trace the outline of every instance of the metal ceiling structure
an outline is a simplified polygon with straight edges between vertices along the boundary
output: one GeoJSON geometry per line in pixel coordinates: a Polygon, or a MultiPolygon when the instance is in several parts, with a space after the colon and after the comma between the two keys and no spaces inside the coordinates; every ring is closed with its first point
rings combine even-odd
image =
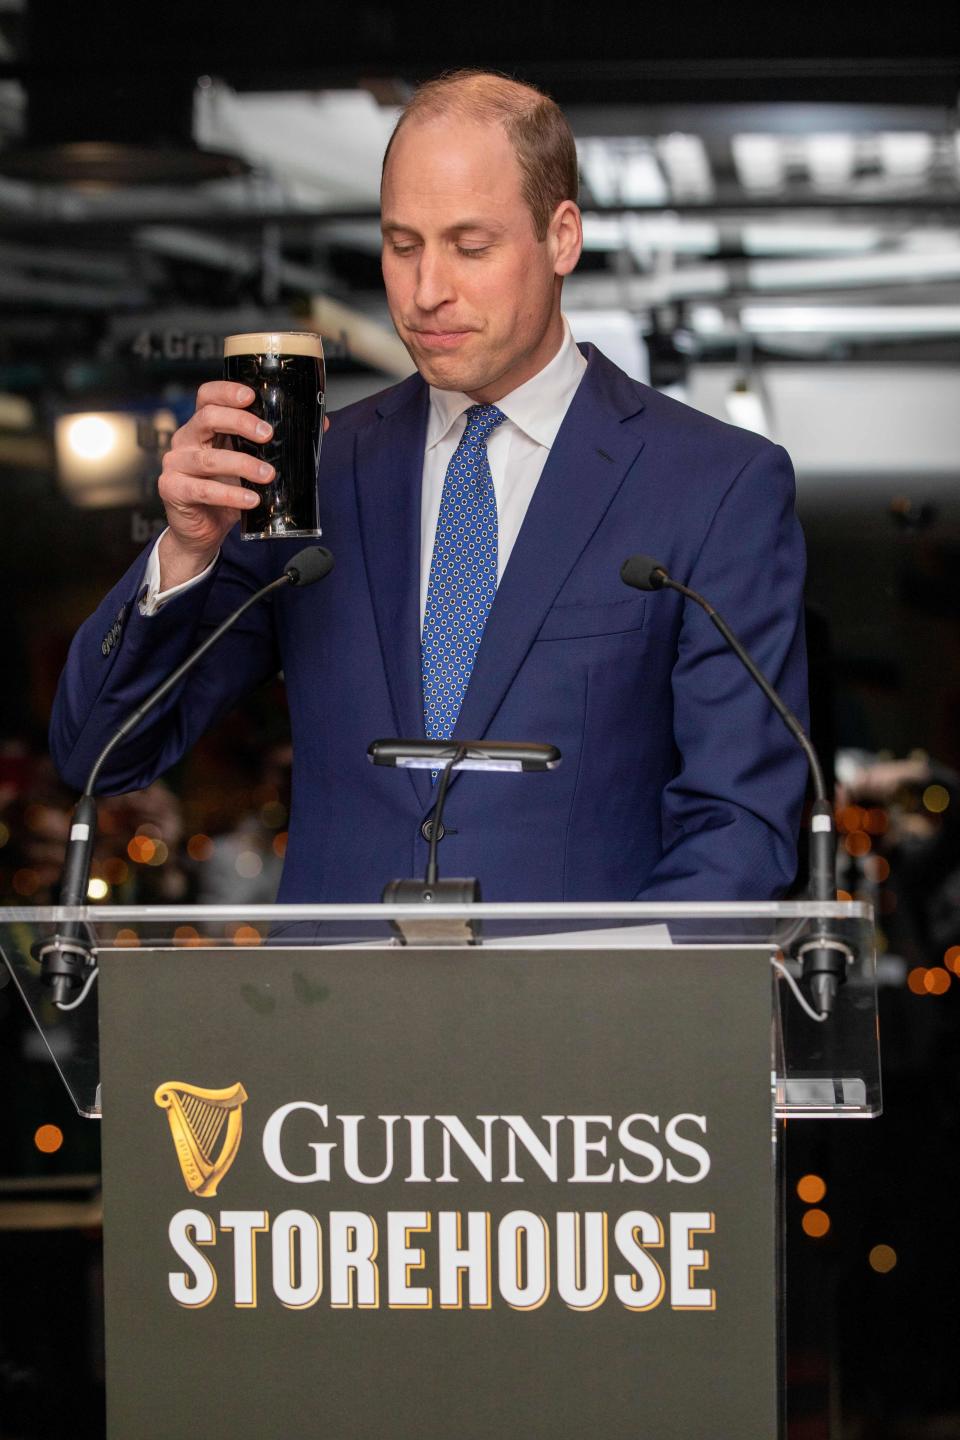
{"type": "Polygon", "coordinates": [[[204,362],[217,334],[283,317],[323,315],[350,366],[395,375],[405,364],[390,336],[379,283],[377,201],[381,155],[401,102],[418,78],[450,64],[492,65],[543,83],[563,102],[579,143],[586,231],[586,255],[566,294],[571,309],[620,313],[648,339],[656,377],[662,359],[743,353],[854,358],[899,353],[942,360],[960,335],[960,29],[954,6],[911,15],[875,10],[868,22],[834,9],[825,33],[810,14],[739,10],[735,27],[646,10],[616,31],[600,6],[574,33],[566,8],[549,0],[497,16],[496,37],[471,44],[457,15],[366,3],[343,9],[295,1],[229,12],[205,0],[148,8],[57,4],[52,0],[0,0],[0,390],[29,389],[29,366],[57,340],[71,387],[81,375],[106,392],[122,372],[146,387],[161,384],[166,363],[204,362]]]}

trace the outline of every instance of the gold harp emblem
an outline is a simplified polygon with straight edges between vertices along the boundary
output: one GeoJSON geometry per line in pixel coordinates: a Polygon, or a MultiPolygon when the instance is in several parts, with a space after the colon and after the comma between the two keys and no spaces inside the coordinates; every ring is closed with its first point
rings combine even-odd
{"type": "Polygon", "coordinates": [[[154,1096],[155,1103],[167,1112],[176,1152],[186,1186],[191,1193],[204,1197],[216,1196],[218,1185],[230,1169],[238,1150],[242,1133],[242,1106],[248,1097],[242,1083],[220,1090],[200,1088],[183,1082],[171,1081],[158,1086],[154,1096]]]}

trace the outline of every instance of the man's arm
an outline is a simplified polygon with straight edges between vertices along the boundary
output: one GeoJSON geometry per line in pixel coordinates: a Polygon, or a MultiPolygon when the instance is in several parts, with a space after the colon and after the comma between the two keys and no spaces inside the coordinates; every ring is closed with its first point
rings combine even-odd
{"type": "MultiPolygon", "coordinates": [[[[241,478],[266,484],[274,471],[251,456],[216,446],[217,435],[231,434],[262,442],[261,423],[247,408],[255,396],[249,388],[215,380],[199,387],[196,413],[176,432],[158,484],[169,522],[153,557],[161,593],[196,580],[150,615],[140,612],[149,555],[141,556],[76,635],[56,697],[50,728],[50,751],[65,781],[80,789],[98,753],[123,720],[229,612],[270,576],[239,562],[239,556],[212,565],[240,512],[256,503],[256,496],[240,484],[241,478]]],[[[278,667],[267,605],[265,614],[250,614],[112,757],[100,789],[120,791],[144,786],[176,760],[210,721],[248,688],[278,667]]]]}
{"type": "MultiPolygon", "coordinates": [[[[807,775],[806,759],[772,708],[700,607],[686,601],[672,681],[675,739],[680,770],[665,788],[662,804],[663,856],[636,899],[650,901],[764,899],[780,896],[793,882],[796,865],[796,840],[807,775]]],[[[689,574],[675,576],[710,600],[799,719],[807,723],[806,663],[803,621],[804,544],[794,510],[795,488],[790,459],[780,447],[765,447],[747,462],[723,495],[689,574]]]]}

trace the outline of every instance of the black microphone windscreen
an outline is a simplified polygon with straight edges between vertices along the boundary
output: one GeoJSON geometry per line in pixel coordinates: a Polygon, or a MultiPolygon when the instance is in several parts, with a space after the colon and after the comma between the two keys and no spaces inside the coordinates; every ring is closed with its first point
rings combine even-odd
{"type": "Polygon", "coordinates": [[[640,590],[649,591],[661,588],[666,577],[666,570],[654,559],[648,555],[637,554],[628,558],[621,567],[620,575],[624,583],[640,590]]]}
{"type": "Polygon", "coordinates": [[[284,572],[290,579],[292,584],[299,586],[309,585],[329,574],[334,565],[334,558],[331,552],[324,547],[311,546],[299,551],[287,565],[284,572]]]}

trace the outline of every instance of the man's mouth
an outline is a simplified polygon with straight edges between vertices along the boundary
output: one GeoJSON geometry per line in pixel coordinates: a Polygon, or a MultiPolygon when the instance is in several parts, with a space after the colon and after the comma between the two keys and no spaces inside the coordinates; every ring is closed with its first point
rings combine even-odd
{"type": "Polygon", "coordinates": [[[416,335],[418,343],[428,348],[445,349],[454,348],[473,332],[467,330],[435,329],[417,328],[412,333],[416,335]]]}

